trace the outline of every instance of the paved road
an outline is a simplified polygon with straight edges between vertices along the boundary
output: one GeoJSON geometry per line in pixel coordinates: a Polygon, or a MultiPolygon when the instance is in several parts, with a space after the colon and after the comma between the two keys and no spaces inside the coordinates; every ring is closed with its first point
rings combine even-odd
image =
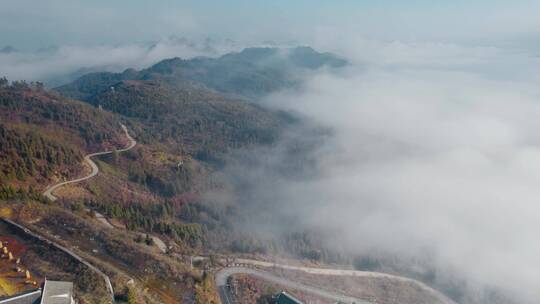
{"type": "MultiPolygon", "coordinates": [[[[231,302],[233,298],[228,292],[228,288],[226,287],[227,273],[228,275],[227,269],[247,269],[253,272],[253,269],[237,265],[242,265],[252,267],[279,268],[286,270],[302,271],[311,274],[319,275],[340,276],[365,277],[378,278],[385,278],[414,284],[437,298],[441,303],[448,304],[457,304],[440,292],[419,281],[409,278],[384,273],[364,271],[326,268],[306,267],[283,264],[247,259],[234,259],[231,267],[221,270],[216,276],[216,284],[218,287],[221,299],[224,304],[235,303],[231,302]]],[[[194,257],[194,259],[207,259],[204,257],[194,257]]],[[[361,301],[355,303],[367,303],[369,302],[361,301]]]]}
{"type": "Polygon", "coordinates": [[[457,304],[440,292],[417,280],[405,277],[383,273],[376,272],[340,269],[322,268],[297,266],[247,259],[235,259],[235,264],[240,264],[271,268],[278,268],[288,270],[300,271],[312,274],[319,275],[342,276],[384,278],[415,284],[426,292],[431,294],[441,301],[441,303],[450,304],[457,304]]]}
{"type": "MultiPolygon", "coordinates": [[[[42,194],[54,202],[58,198],[53,195],[53,193],[55,190],[63,186],[68,184],[77,183],[82,181],[87,180],[95,176],[99,173],[99,169],[97,165],[93,162],[91,158],[95,156],[110,154],[116,152],[112,150],[110,151],[106,151],[89,154],[84,157],[84,160],[91,166],[92,170],[90,174],[86,176],[68,181],[61,182],[48,188],[48,189],[42,194]]],[[[123,130],[130,143],[128,147],[116,151],[117,152],[124,152],[129,150],[133,148],[137,144],[135,140],[129,135],[126,125],[120,124],[123,130]]]]}
{"type": "Polygon", "coordinates": [[[290,280],[264,271],[243,267],[229,267],[221,270],[217,273],[215,278],[222,304],[234,304],[234,298],[231,294],[229,289],[227,286],[227,280],[231,275],[238,274],[248,274],[276,284],[287,286],[293,289],[300,290],[333,301],[345,303],[369,304],[371,302],[343,295],[337,294],[333,292],[323,290],[318,287],[314,287],[290,280]]]}
{"type": "MultiPolygon", "coordinates": [[[[63,186],[68,184],[77,183],[82,181],[87,180],[95,176],[99,173],[99,168],[91,158],[95,156],[105,155],[110,154],[116,152],[113,150],[109,151],[106,151],[89,154],[84,157],[84,160],[91,166],[92,170],[90,174],[86,176],[68,181],[61,182],[48,188],[43,194],[51,200],[54,201],[58,198],[52,194],[57,189],[63,186]]],[[[128,147],[115,151],[118,152],[124,152],[129,150],[136,146],[137,142],[130,135],[125,125],[121,124],[121,127],[123,130],[130,143],[128,147]]],[[[95,211],[96,219],[108,228],[112,229],[115,228],[107,219],[104,215],[95,211]]],[[[166,244],[162,240],[155,236],[151,236],[159,250],[166,254],[167,248],[166,244]]],[[[147,234],[140,234],[144,237],[147,234]]]]}

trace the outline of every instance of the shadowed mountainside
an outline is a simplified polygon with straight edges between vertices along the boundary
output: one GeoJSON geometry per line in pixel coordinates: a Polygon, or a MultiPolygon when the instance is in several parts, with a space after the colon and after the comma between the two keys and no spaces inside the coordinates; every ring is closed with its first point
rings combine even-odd
{"type": "Polygon", "coordinates": [[[222,93],[251,98],[256,98],[272,92],[299,84],[299,75],[321,68],[339,68],[347,65],[347,61],[329,53],[320,53],[308,47],[298,47],[289,49],[269,48],[249,48],[237,53],[230,53],[218,58],[200,57],[188,60],[178,58],[166,59],[146,69],[139,71],[129,69],[121,73],[92,73],[84,76],[71,83],[57,88],[63,95],[78,99],[86,100],[90,97],[103,91],[123,80],[153,80],[167,83],[179,87],[203,86],[222,93]]]}

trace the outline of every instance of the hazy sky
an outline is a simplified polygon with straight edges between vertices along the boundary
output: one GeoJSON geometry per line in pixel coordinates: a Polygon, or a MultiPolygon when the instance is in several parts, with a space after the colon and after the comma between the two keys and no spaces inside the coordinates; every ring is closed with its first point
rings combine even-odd
{"type": "Polygon", "coordinates": [[[220,37],[226,36],[236,40],[248,41],[281,40],[309,40],[322,31],[334,30],[345,33],[353,32],[368,38],[387,39],[473,42],[479,44],[523,44],[536,47],[535,39],[540,28],[540,19],[534,15],[540,7],[539,1],[526,0],[506,1],[499,0],[455,1],[429,0],[400,1],[396,0],[341,0],[337,1],[307,0],[292,0],[256,1],[240,0],[218,1],[158,1],[124,0],[111,1],[101,0],[88,1],[72,0],[3,0],[0,9],[0,45],[11,45],[23,49],[46,47],[52,45],[75,45],[118,44],[139,41],[158,40],[171,35],[195,37],[205,36],[220,37]]]}
{"type": "Polygon", "coordinates": [[[269,231],[261,225],[273,212],[285,220],[271,226],[289,233],[291,223],[334,233],[327,240],[332,248],[348,248],[355,252],[378,256],[382,253],[401,258],[424,259],[436,265],[436,282],[463,278],[465,295],[457,299],[460,304],[512,303],[508,301],[493,302],[483,288],[496,288],[517,303],[538,303],[540,275],[540,246],[533,231],[540,231],[540,134],[540,59],[527,53],[491,47],[466,47],[449,44],[352,41],[347,51],[352,62],[362,62],[338,73],[327,72],[313,73],[301,89],[276,93],[265,100],[268,106],[290,109],[332,129],[333,135],[313,153],[317,170],[309,171],[306,179],[288,178],[281,173],[283,164],[294,166],[289,150],[280,146],[267,152],[247,153],[237,163],[229,162],[231,180],[239,179],[243,191],[248,192],[245,201],[261,212],[250,218],[252,231],[269,231]],[[252,161],[245,161],[249,156],[260,159],[261,166],[252,169],[252,161]]]}

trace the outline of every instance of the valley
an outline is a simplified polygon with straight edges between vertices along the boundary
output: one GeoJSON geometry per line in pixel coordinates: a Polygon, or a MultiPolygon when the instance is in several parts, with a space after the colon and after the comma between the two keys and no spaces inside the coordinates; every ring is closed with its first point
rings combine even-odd
{"type": "MultiPolygon", "coordinates": [[[[287,178],[298,178],[314,170],[317,164],[310,161],[310,150],[330,135],[330,131],[287,112],[264,107],[258,103],[266,94],[283,89],[296,89],[302,84],[298,75],[322,68],[339,69],[348,63],[334,55],[303,47],[289,50],[251,48],[215,59],[209,58],[165,60],[143,71],[127,70],[121,73],[92,73],[53,90],[34,83],[4,81],[0,89],[1,138],[0,161],[1,198],[5,221],[18,225],[33,238],[54,245],[86,269],[83,277],[77,267],[54,270],[81,277],[82,281],[74,280],[77,299],[90,303],[248,303],[254,298],[232,293],[228,282],[241,278],[238,284],[257,284],[275,292],[283,288],[305,300],[338,301],[346,303],[392,303],[397,298],[406,298],[409,303],[422,303],[423,299],[438,298],[437,303],[451,303],[423,283],[394,274],[345,270],[352,257],[340,256],[322,244],[315,231],[293,231],[289,234],[263,238],[242,228],[253,215],[267,212],[269,205],[259,208],[262,202],[250,201],[249,189],[242,189],[242,181],[227,177],[230,165],[239,162],[258,168],[258,159],[243,158],[244,153],[260,157],[276,149],[283,149],[288,158],[277,170],[287,178]],[[328,285],[325,281],[339,281],[335,276],[360,288],[371,286],[364,292],[358,293],[328,285]],[[268,261],[285,256],[291,263],[277,264],[268,261]],[[108,285],[109,295],[96,290],[108,285]],[[294,135],[290,130],[302,130],[302,136],[294,135]],[[339,269],[330,269],[329,264],[342,265],[339,269]]],[[[262,291],[257,294],[260,301],[273,295],[262,291]]]]}
{"type": "Polygon", "coordinates": [[[538,37],[540,1],[525,0],[509,1],[264,1],[2,0],[0,4],[0,304],[537,304],[540,297],[540,248],[533,231],[540,231],[540,134],[540,66],[538,37]]]}

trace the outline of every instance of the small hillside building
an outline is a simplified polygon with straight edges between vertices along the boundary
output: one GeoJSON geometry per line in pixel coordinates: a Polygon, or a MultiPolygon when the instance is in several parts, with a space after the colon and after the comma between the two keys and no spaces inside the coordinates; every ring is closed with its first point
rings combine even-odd
{"type": "Polygon", "coordinates": [[[22,293],[1,299],[0,300],[0,304],[38,304],[40,303],[41,295],[41,289],[37,289],[35,290],[27,291],[22,293]]]}
{"type": "Polygon", "coordinates": [[[73,282],[52,281],[46,280],[44,284],[43,291],[40,304],[74,304],[75,302],[73,296],[73,282]]]}
{"type": "Polygon", "coordinates": [[[276,298],[276,304],[302,304],[304,303],[294,297],[288,293],[284,291],[283,291],[277,295],[276,298]]]}
{"type": "Polygon", "coordinates": [[[75,304],[75,301],[73,297],[73,282],[67,282],[46,280],[42,288],[29,291],[12,296],[0,299],[0,304],[75,304]]]}

